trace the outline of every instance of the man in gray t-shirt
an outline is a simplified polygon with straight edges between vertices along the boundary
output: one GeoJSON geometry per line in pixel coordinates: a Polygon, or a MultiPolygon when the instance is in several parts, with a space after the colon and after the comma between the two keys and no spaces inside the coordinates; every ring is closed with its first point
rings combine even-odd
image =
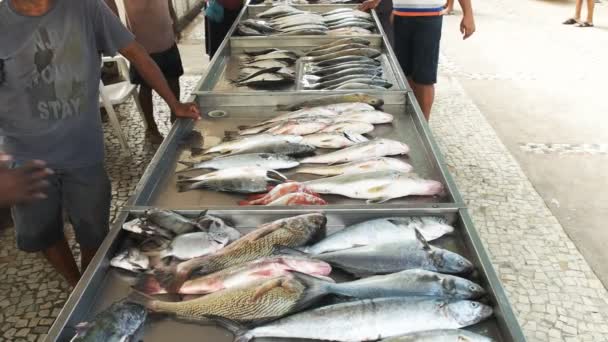
{"type": "Polygon", "coordinates": [[[18,247],[23,250],[33,252],[41,251],[53,266],[74,286],[80,275],[64,236],[62,214],[65,210],[75,230],[77,240],[81,246],[83,271],[107,233],[110,199],[110,183],[104,168],[104,149],[98,102],[101,58],[100,54],[113,55],[119,52],[132,62],[149,85],[165,99],[176,116],[196,119],[201,114],[194,104],[182,104],[176,99],[156,65],[102,0],[6,0],[0,3],[0,135],[5,138],[4,147],[15,159],[17,166],[29,160],[44,160],[55,173],[48,178],[50,184],[46,199],[13,207],[18,247]]]}

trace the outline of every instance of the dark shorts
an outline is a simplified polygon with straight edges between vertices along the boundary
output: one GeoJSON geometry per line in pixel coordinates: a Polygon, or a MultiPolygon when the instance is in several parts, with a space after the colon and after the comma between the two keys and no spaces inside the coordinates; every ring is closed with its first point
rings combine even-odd
{"type": "Polygon", "coordinates": [[[411,79],[416,83],[426,85],[431,85],[437,83],[437,75],[441,36],[442,30],[442,16],[418,17],[404,17],[395,15],[394,20],[394,36],[395,52],[401,66],[406,76],[411,79]]]}
{"type": "Polygon", "coordinates": [[[221,23],[217,23],[211,20],[205,19],[206,27],[206,36],[207,52],[210,59],[214,56],[223,41],[226,37],[233,24],[236,20],[240,14],[241,8],[233,10],[229,9],[224,9],[224,18],[221,23]]]}
{"type": "Polygon", "coordinates": [[[77,241],[81,247],[94,249],[100,246],[109,229],[109,215],[111,196],[111,185],[103,164],[93,166],[66,170],[54,170],[55,174],[48,178],[50,185],[47,192],[47,198],[27,204],[14,206],[12,210],[18,248],[27,252],[38,252],[53,246],[64,237],[64,224],[63,213],[66,212],[68,218],[74,229],[77,241]]]}
{"type": "MultiPolygon", "coordinates": [[[[184,73],[180,52],[176,44],[171,47],[171,48],[163,52],[150,54],[150,56],[158,66],[166,79],[176,79],[183,75],[184,73]]],[[[132,84],[148,86],[139,73],[132,64],[130,70],[130,76],[132,84]]]]}

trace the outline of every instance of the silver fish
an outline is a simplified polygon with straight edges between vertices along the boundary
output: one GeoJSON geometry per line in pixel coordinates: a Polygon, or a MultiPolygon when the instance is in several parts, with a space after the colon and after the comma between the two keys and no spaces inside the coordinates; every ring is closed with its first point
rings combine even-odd
{"type": "Polygon", "coordinates": [[[120,268],[128,271],[135,272],[142,272],[148,270],[150,264],[148,256],[141,253],[137,248],[132,247],[124,250],[118,253],[115,257],[110,260],[110,265],[114,267],[120,268]]]}
{"type": "Polygon", "coordinates": [[[376,139],[362,143],[334,152],[322,155],[305,158],[300,161],[302,163],[318,163],[331,164],[342,163],[372,158],[385,156],[407,154],[409,151],[409,147],[404,143],[398,141],[386,139],[376,139]]]}
{"type": "Polygon", "coordinates": [[[372,31],[363,28],[357,27],[349,27],[347,28],[342,28],[329,30],[327,34],[332,36],[349,35],[368,35],[372,34],[372,31]]]}
{"type": "Polygon", "coordinates": [[[448,224],[446,219],[442,217],[429,216],[427,217],[395,217],[374,219],[358,223],[345,228],[331,235],[314,245],[307,248],[306,252],[313,254],[317,254],[370,245],[402,241],[416,241],[416,236],[415,229],[417,229],[427,241],[431,241],[453,232],[454,228],[448,224]]]}
{"type": "Polygon", "coordinates": [[[485,290],[477,284],[464,278],[418,269],[412,269],[386,275],[379,275],[353,281],[340,283],[331,282],[306,274],[297,274],[298,278],[309,288],[314,289],[318,292],[362,299],[368,299],[391,297],[403,297],[410,296],[458,299],[474,299],[485,295],[485,290]]]}
{"type": "Polygon", "coordinates": [[[372,132],[375,126],[367,122],[359,121],[340,121],[327,126],[317,132],[323,133],[340,132],[347,132],[355,134],[364,134],[372,132]]]}
{"type": "Polygon", "coordinates": [[[353,341],[373,341],[382,338],[391,337],[414,332],[437,329],[455,329],[470,326],[484,320],[492,315],[492,308],[476,301],[438,299],[423,297],[392,297],[394,298],[369,299],[327,306],[286,317],[266,325],[260,326],[248,331],[225,322],[226,327],[230,328],[237,337],[234,341],[245,342],[255,338],[269,337],[311,339],[352,342],[353,341]]]}
{"type": "Polygon", "coordinates": [[[324,67],[336,65],[341,64],[348,62],[353,62],[358,63],[356,62],[373,63],[379,63],[376,60],[365,56],[343,56],[341,57],[334,58],[327,60],[322,61],[314,64],[316,65],[314,66],[320,67],[324,67]]]}
{"type": "Polygon", "coordinates": [[[205,151],[204,154],[218,153],[226,155],[231,155],[251,153],[271,153],[293,155],[307,154],[315,150],[314,146],[301,143],[303,138],[301,136],[283,135],[261,134],[259,135],[240,137],[239,139],[222,143],[205,151]]]}
{"type": "Polygon", "coordinates": [[[241,24],[263,34],[270,34],[277,33],[278,31],[270,26],[267,22],[259,20],[249,19],[241,21],[241,24]]]}
{"type": "Polygon", "coordinates": [[[258,87],[261,88],[279,86],[289,84],[294,82],[295,78],[291,76],[283,74],[273,73],[264,73],[251,78],[244,81],[241,81],[234,83],[238,86],[258,87]]]}
{"type": "Polygon", "coordinates": [[[291,6],[285,5],[280,5],[278,6],[274,6],[271,8],[257,15],[258,17],[263,18],[271,18],[282,14],[291,13],[306,13],[291,6]]]}
{"type": "MultiPolygon", "coordinates": [[[[381,70],[375,68],[365,67],[365,69],[360,68],[354,69],[353,74],[342,75],[337,78],[325,81],[318,80],[307,88],[312,89],[330,89],[344,85],[344,84],[361,81],[365,82],[371,77],[377,77],[381,74],[381,70]],[[357,70],[365,70],[363,71],[355,71],[357,70]]],[[[344,69],[343,71],[350,70],[348,69],[344,69]]]]}
{"type": "Polygon", "coordinates": [[[366,122],[372,124],[384,124],[392,122],[394,118],[391,114],[380,111],[375,110],[373,111],[369,111],[349,112],[334,118],[334,122],[353,121],[359,121],[366,122]]]}
{"type": "Polygon", "coordinates": [[[140,218],[136,218],[123,224],[122,229],[140,235],[149,237],[152,236],[158,236],[169,239],[173,237],[174,233],[167,229],[163,228],[158,225],[140,218]]]}
{"type": "Polygon", "coordinates": [[[158,256],[161,258],[172,256],[181,260],[186,260],[215,253],[228,244],[228,239],[215,237],[206,232],[195,232],[177,236],[170,244],[167,248],[159,251],[149,251],[145,253],[149,256],[158,256]]]}
{"type": "Polygon", "coordinates": [[[353,68],[372,68],[380,66],[382,62],[375,60],[368,60],[370,61],[346,62],[338,64],[333,66],[321,67],[311,67],[309,71],[310,74],[316,76],[323,76],[331,74],[340,71],[353,68]]]}
{"type": "Polygon", "coordinates": [[[350,43],[352,44],[345,44],[333,46],[324,49],[312,51],[306,53],[306,56],[318,56],[343,50],[350,49],[361,48],[365,48],[369,45],[354,43],[350,43]]]}
{"type": "Polygon", "coordinates": [[[199,228],[196,222],[185,217],[170,210],[166,210],[162,209],[152,208],[144,212],[144,217],[146,220],[158,225],[173,232],[174,234],[179,235],[194,231],[199,228]]]}
{"type": "Polygon", "coordinates": [[[276,171],[255,167],[241,167],[239,168],[230,168],[216,171],[196,177],[190,178],[182,178],[178,180],[180,192],[198,189],[210,189],[216,191],[244,193],[258,193],[267,191],[270,185],[283,183],[287,178],[276,171]]]}
{"type": "MultiPolygon", "coordinates": [[[[355,145],[355,144],[368,141],[369,140],[362,135],[358,134],[353,134],[349,132],[335,132],[331,133],[317,133],[309,135],[304,136],[303,142],[307,144],[312,145],[318,148],[334,149],[347,147],[355,145]]],[[[305,173],[304,171],[299,173],[305,173]]]]}
{"type": "Polygon", "coordinates": [[[420,196],[429,196],[440,195],[443,191],[443,185],[439,182],[432,180],[423,179],[412,173],[407,173],[391,170],[384,170],[380,171],[375,171],[341,175],[327,178],[308,181],[303,183],[306,188],[316,193],[341,195],[346,197],[358,199],[366,199],[368,204],[378,204],[383,203],[392,199],[415,195],[420,196]]]}
{"type": "Polygon", "coordinates": [[[370,48],[368,47],[366,48],[350,49],[319,56],[311,57],[306,57],[313,62],[320,62],[346,56],[362,56],[370,58],[374,58],[380,56],[381,52],[374,48],[370,48]]]}
{"type": "MultiPolygon", "coordinates": [[[[286,110],[290,111],[310,107],[323,106],[341,103],[362,103],[367,104],[375,108],[379,108],[384,104],[383,100],[365,93],[351,93],[347,94],[342,94],[330,95],[312,99],[299,102],[287,105],[277,105],[277,110],[286,110]]],[[[364,56],[368,60],[374,60],[364,56]]],[[[324,63],[322,62],[318,64],[324,63]]]]}
{"type": "Polygon", "coordinates": [[[323,176],[335,176],[344,174],[365,173],[363,172],[390,170],[404,172],[410,172],[413,168],[411,165],[399,159],[384,157],[379,157],[366,160],[356,161],[348,163],[325,166],[304,166],[297,169],[294,171],[297,173],[313,174],[323,176]]]}
{"type": "Polygon", "coordinates": [[[276,170],[293,168],[299,165],[298,161],[286,155],[266,153],[252,153],[218,157],[211,160],[195,164],[191,163],[179,162],[190,166],[189,168],[184,170],[180,170],[179,173],[199,169],[214,169],[218,170],[223,169],[237,167],[253,166],[268,169],[276,170]]]}
{"type": "Polygon", "coordinates": [[[339,9],[333,10],[322,14],[322,16],[326,18],[330,18],[333,16],[346,14],[351,15],[356,17],[367,18],[371,19],[372,15],[369,13],[363,11],[350,9],[351,8],[341,8],[339,9]]]}
{"type": "Polygon", "coordinates": [[[242,66],[258,68],[264,69],[275,68],[277,67],[280,68],[290,65],[290,63],[288,62],[283,61],[279,60],[261,60],[259,61],[253,62],[247,63],[249,62],[244,62],[243,61],[242,66]]]}
{"type": "Polygon", "coordinates": [[[325,30],[314,29],[300,28],[299,29],[286,32],[283,32],[277,35],[284,36],[305,35],[325,35],[327,34],[325,30]]]}
{"type": "Polygon", "coordinates": [[[469,331],[460,329],[439,329],[437,330],[431,330],[411,333],[394,337],[383,339],[382,342],[492,342],[494,340],[485,336],[469,331]]]}
{"type": "Polygon", "coordinates": [[[363,82],[359,81],[355,82],[353,81],[349,81],[335,87],[330,87],[331,90],[355,90],[366,89],[381,90],[385,90],[391,88],[392,84],[385,81],[383,82],[381,81],[379,85],[377,82],[367,82],[363,81],[363,82]]]}
{"type": "Polygon", "coordinates": [[[315,47],[308,51],[307,53],[326,49],[331,48],[335,46],[351,44],[359,44],[368,46],[372,43],[369,40],[361,38],[355,37],[350,37],[348,38],[344,38],[332,41],[332,42],[315,47]]]}
{"type": "Polygon", "coordinates": [[[362,75],[361,78],[369,78],[378,77],[382,75],[382,67],[371,67],[364,66],[366,67],[361,67],[345,69],[336,72],[332,74],[321,77],[318,80],[319,83],[326,83],[326,86],[335,85],[335,83],[333,84],[327,83],[327,82],[336,80],[345,77],[343,76],[362,75]],[[364,76],[368,74],[370,76],[364,76]]]}
{"type": "Polygon", "coordinates": [[[329,30],[344,28],[350,28],[357,27],[367,29],[371,29],[375,27],[375,25],[373,22],[358,20],[343,20],[345,21],[340,21],[328,26],[329,30]]]}

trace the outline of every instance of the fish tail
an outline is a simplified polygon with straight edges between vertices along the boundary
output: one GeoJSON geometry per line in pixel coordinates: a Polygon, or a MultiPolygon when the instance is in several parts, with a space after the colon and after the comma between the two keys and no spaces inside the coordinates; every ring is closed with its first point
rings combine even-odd
{"type": "Polygon", "coordinates": [[[158,281],[153,275],[149,274],[144,274],[137,278],[136,284],[132,287],[138,291],[145,294],[152,295],[164,293],[166,292],[162,287],[158,281]]]}
{"type": "Polygon", "coordinates": [[[313,303],[331,292],[331,283],[326,282],[326,281],[304,273],[296,271],[290,271],[290,274],[292,274],[296,280],[302,284],[306,289],[303,296],[298,301],[294,310],[298,310],[300,308],[308,307],[313,303]]]}
{"type": "Polygon", "coordinates": [[[268,170],[266,174],[266,175],[270,180],[275,182],[278,183],[282,183],[287,181],[287,177],[280,173],[280,172],[273,170],[268,170]]]}
{"type": "Polygon", "coordinates": [[[254,337],[246,326],[232,320],[223,317],[215,316],[207,316],[207,318],[215,322],[220,326],[231,332],[234,336],[233,342],[247,342],[251,341],[254,337]]]}
{"type": "Polygon", "coordinates": [[[150,310],[155,311],[154,304],[157,300],[146,294],[134,290],[134,291],[129,294],[126,299],[127,302],[129,302],[141,305],[150,310]]]}

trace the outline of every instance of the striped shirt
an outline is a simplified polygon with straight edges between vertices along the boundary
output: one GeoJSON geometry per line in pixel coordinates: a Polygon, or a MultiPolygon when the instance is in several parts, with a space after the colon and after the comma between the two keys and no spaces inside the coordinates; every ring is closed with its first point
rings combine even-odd
{"type": "Polygon", "coordinates": [[[393,0],[393,14],[400,16],[436,16],[441,15],[441,12],[444,8],[445,0],[393,0]]]}

